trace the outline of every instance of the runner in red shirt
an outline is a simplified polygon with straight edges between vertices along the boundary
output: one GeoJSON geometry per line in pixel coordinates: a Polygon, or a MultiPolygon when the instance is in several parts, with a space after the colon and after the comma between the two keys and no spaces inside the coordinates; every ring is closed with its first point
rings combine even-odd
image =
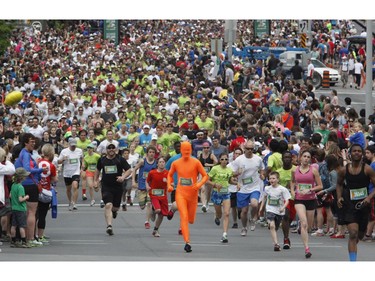
{"type": "Polygon", "coordinates": [[[146,182],[146,188],[149,193],[151,201],[152,207],[152,221],[155,221],[155,216],[158,215],[156,220],[154,229],[152,233],[154,237],[161,237],[158,230],[163,220],[163,216],[167,216],[168,212],[167,184],[167,180],[168,172],[165,168],[166,160],[162,157],[160,157],[157,162],[157,169],[151,170],[148,174],[146,182]]]}

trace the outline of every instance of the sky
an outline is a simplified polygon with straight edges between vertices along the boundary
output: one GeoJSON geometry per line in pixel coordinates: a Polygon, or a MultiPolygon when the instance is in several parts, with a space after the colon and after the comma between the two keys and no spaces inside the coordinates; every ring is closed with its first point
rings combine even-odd
{"type": "Polygon", "coordinates": [[[150,0],[136,1],[115,1],[111,0],[101,1],[95,0],[89,1],[65,0],[52,5],[51,2],[36,0],[32,1],[20,0],[16,2],[10,1],[3,1],[1,8],[2,12],[0,18],[5,19],[181,19],[300,19],[368,19],[375,18],[368,0],[369,9],[366,9],[365,2],[361,3],[361,8],[356,8],[350,4],[344,6],[342,2],[321,0],[317,0],[306,2],[293,0],[289,1],[268,0],[264,2],[250,1],[235,1],[227,2],[194,0],[184,1],[159,0],[157,1],[150,0]]]}

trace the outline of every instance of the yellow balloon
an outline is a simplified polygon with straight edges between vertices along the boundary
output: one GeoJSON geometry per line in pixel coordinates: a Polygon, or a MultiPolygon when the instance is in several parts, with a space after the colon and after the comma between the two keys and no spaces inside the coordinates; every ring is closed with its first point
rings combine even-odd
{"type": "Polygon", "coordinates": [[[6,105],[11,106],[18,103],[22,100],[23,96],[23,93],[19,91],[14,91],[6,95],[4,103],[6,105]]]}

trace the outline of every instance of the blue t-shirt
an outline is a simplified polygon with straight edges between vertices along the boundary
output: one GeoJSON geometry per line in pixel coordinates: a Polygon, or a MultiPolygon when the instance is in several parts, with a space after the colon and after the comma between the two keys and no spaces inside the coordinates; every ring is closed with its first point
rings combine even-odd
{"type": "MultiPolygon", "coordinates": [[[[369,189],[368,187],[369,191],[369,195],[374,189],[374,186],[372,182],[370,180],[369,189]]],[[[375,162],[372,162],[370,165],[373,170],[375,171],[375,162]]]]}

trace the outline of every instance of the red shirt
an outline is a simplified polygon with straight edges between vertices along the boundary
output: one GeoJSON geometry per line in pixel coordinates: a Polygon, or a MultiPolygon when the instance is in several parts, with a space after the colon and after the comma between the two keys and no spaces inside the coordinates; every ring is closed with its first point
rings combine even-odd
{"type": "Polygon", "coordinates": [[[54,164],[48,160],[46,159],[41,159],[38,164],[39,169],[40,168],[47,167],[49,168],[48,171],[44,172],[42,172],[41,177],[40,183],[44,189],[50,190],[51,188],[51,178],[56,176],[56,168],[54,164]]]}
{"type": "Polygon", "coordinates": [[[284,113],[286,114],[282,115],[282,120],[284,124],[284,127],[286,127],[290,130],[292,130],[293,125],[294,123],[294,119],[291,113],[284,113]],[[288,116],[290,116],[289,119],[288,121],[288,116]]]}
{"type": "Polygon", "coordinates": [[[241,144],[245,143],[246,141],[244,137],[242,136],[238,136],[237,138],[233,140],[230,144],[229,151],[231,152],[235,150],[237,148],[241,146],[241,144]]]}
{"type": "Polygon", "coordinates": [[[163,170],[165,171],[160,172],[156,169],[152,169],[148,174],[147,178],[147,182],[151,188],[149,192],[150,197],[166,198],[167,196],[167,182],[168,170],[163,170]]]}

